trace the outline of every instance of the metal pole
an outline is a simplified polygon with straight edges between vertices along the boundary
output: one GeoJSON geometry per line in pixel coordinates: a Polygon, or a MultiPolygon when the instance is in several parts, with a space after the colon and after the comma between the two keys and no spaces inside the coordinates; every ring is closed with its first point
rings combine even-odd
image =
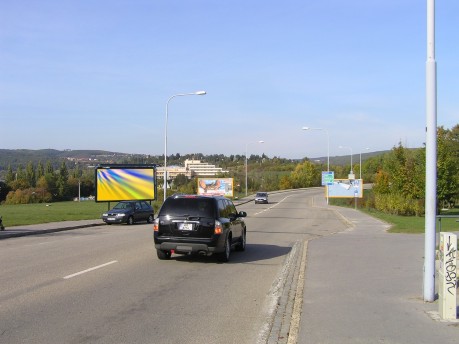
{"type": "Polygon", "coordinates": [[[164,190],[164,200],[162,201],[165,201],[167,196],[167,138],[168,116],[168,112],[169,102],[175,97],[181,96],[196,95],[206,95],[206,91],[197,91],[199,92],[180,94],[176,94],[171,96],[168,100],[166,104],[166,109],[165,126],[165,130],[164,151],[164,171],[163,178],[164,182],[163,186],[164,190]]]}
{"type": "Polygon", "coordinates": [[[435,296],[435,248],[436,244],[435,231],[437,175],[436,165],[437,155],[437,147],[436,143],[437,129],[437,103],[436,76],[435,45],[435,0],[427,0],[427,50],[426,73],[426,181],[425,214],[425,237],[424,270],[424,301],[434,302],[435,296]]]}
{"type": "Polygon", "coordinates": [[[247,187],[248,182],[248,178],[247,157],[248,144],[246,142],[245,159],[245,196],[249,195],[248,194],[248,185],[247,187]]]}
{"type": "Polygon", "coordinates": [[[166,110],[165,127],[165,131],[164,160],[163,181],[163,187],[164,191],[163,198],[163,203],[166,199],[167,191],[167,143],[167,137],[168,117],[168,108],[170,100],[177,96],[176,95],[172,95],[168,100],[166,104],[166,110]]]}

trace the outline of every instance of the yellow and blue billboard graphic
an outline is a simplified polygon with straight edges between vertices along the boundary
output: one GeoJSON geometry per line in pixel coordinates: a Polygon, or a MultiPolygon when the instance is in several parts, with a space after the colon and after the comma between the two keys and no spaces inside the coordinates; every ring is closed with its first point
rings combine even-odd
{"type": "Polygon", "coordinates": [[[127,200],[156,200],[156,171],[155,166],[107,166],[96,168],[96,202],[105,202],[127,200]]]}
{"type": "Polygon", "coordinates": [[[233,196],[233,178],[198,178],[198,195],[202,195],[221,196],[232,198],[233,196]]]}
{"type": "Polygon", "coordinates": [[[325,191],[329,198],[363,198],[363,179],[334,179],[333,184],[326,185],[326,189],[325,191]]]}

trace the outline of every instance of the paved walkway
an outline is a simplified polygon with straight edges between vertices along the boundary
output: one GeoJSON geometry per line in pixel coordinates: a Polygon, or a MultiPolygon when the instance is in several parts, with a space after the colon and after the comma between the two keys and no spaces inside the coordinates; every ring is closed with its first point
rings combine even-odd
{"type": "Polygon", "coordinates": [[[334,343],[339,344],[354,343],[398,343],[403,344],[418,343],[459,343],[459,321],[439,321],[438,302],[424,303],[423,298],[424,234],[390,234],[386,232],[388,225],[357,210],[338,207],[331,208],[352,224],[349,230],[331,236],[309,241],[308,246],[302,313],[297,343],[305,344],[334,343]]]}

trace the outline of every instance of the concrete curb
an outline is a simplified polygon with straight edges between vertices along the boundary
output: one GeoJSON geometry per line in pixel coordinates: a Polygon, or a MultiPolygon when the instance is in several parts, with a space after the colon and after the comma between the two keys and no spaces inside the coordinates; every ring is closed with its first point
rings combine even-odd
{"type": "Polygon", "coordinates": [[[0,240],[11,238],[18,237],[33,235],[37,235],[50,233],[64,231],[84,228],[105,225],[105,223],[92,223],[88,224],[76,225],[72,226],[55,228],[47,229],[23,230],[5,230],[0,233],[0,240]]]}
{"type": "Polygon", "coordinates": [[[276,302],[276,306],[271,315],[269,332],[265,341],[267,344],[285,344],[296,343],[297,336],[299,328],[299,320],[301,316],[302,301],[304,284],[304,273],[306,261],[307,245],[308,241],[296,241],[289,254],[285,259],[284,266],[272,287],[270,294],[274,296],[276,302]]]}

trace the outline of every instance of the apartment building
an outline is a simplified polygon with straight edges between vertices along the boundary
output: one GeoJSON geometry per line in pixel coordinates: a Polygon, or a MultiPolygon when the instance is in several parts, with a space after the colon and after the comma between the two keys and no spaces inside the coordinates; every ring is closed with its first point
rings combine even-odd
{"type": "MultiPolygon", "coordinates": [[[[203,162],[199,160],[194,160],[186,159],[183,167],[179,166],[167,166],[167,169],[169,178],[173,179],[179,174],[184,174],[187,178],[198,177],[209,177],[216,176],[223,173],[229,172],[221,168],[214,165],[203,162]]],[[[157,167],[157,178],[163,178],[164,174],[164,167],[157,167]]]]}

